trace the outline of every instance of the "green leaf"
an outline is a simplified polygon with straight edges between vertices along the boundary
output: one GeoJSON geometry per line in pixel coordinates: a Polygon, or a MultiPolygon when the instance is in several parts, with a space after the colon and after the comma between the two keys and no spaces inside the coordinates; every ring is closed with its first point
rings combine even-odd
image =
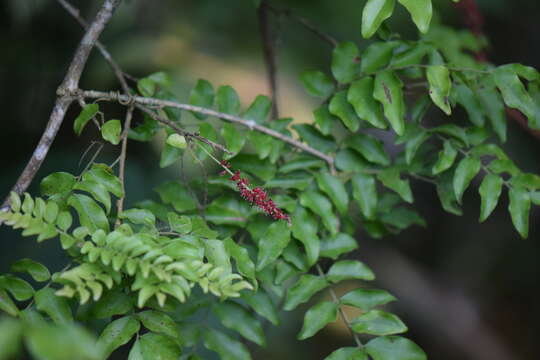
{"type": "Polygon", "coordinates": [[[367,354],[363,350],[356,347],[343,347],[333,352],[323,360],[368,360],[367,354]]]}
{"type": "Polygon", "coordinates": [[[405,114],[406,110],[403,91],[402,90],[403,84],[399,78],[391,71],[383,71],[378,73],[375,78],[375,83],[373,97],[377,100],[382,103],[385,115],[390,123],[393,130],[399,135],[403,135],[405,128],[405,114]]]}
{"type": "Polygon", "coordinates": [[[362,172],[366,170],[366,169],[370,169],[372,165],[368,162],[359,154],[357,152],[347,148],[345,148],[338,152],[335,158],[335,163],[337,168],[343,171],[350,172],[362,172]]]}
{"type": "Polygon", "coordinates": [[[353,331],[363,334],[378,335],[376,336],[392,335],[402,333],[407,331],[407,327],[396,315],[379,310],[370,310],[353,320],[351,324],[353,331]]]}
{"type": "Polygon", "coordinates": [[[267,97],[262,95],[258,95],[246,111],[243,116],[247,120],[252,120],[259,124],[264,122],[268,117],[270,113],[271,105],[272,105],[270,99],[267,97]]]}
{"type": "Polygon", "coordinates": [[[17,301],[24,301],[29,299],[34,295],[34,290],[31,285],[27,282],[23,280],[12,275],[7,274],[7,275],[0,276],[0,287],[9,291],[17,301]]]}
{"type": "Polygon", "coordinates": [[[120,120],[113,119],[106,122],[101,128],[101,135],[103,139],[109,142],[114,145],[118,145],[120,141],[120,137],[122,129],[120,120]]]}
{"type": "Polygon", "coordinates": [[[83,174],[83,181],[91,180],[98,183],[106,188],[109,192],[113,194],[117,197],[123,197],[123,188],[121,183],[118,177],[114,175],[112,169],[108,166],[104,164],[93,164],[91,169],[83,174]]]}
{"type": "Polygon", "coordinates": [[[259,250],[257,261],[257,271],[260,271],[276,260],[287,246],[290,240],[290,229],[288,225],[285,221],[279,221],[271,224],[265,234],[259,242],[258,244],[259,250]]]}
{"type": "Polygon", "coordinates": [[[420,347],[408,339],[398,336],[387,336],[383,337],[378,337],[371,340],[365,345],[365,347],[369,355],[375,360],[427,360],[427,356],[420,347]]]}
{"type": "MultiPolygon", "coordinates": [[[[189,100],[189,104],[205,108],[209,108],[213,105],[214,99],[214,91],[212,85],[208,81],[203,79],[199,79],[190,94],[189,100]]],[[[195,117],[203,121],[207,116],[207,115],[196,112],[192,112],[195,117]]]]}
{"type": "Polygon", "coordinates": [[[173,164],[177,161],[179,160],[183,153],[182,149],[179,148],[166,143],[163,148],[161,153],[159,166],[161,167],[159,168],[164,168],[169,166],[173,164]]]}
{"type": "Polygon", "coordinates": [[[68,200],[68,204],[74,208],[77,211],[81,225],[87,228],[92,232],[101,229],[107,232],[109,231],[109,223],[104,211],[92,198],[82,194],[72,194],[68,200]]]}
{"type": "Polygon", "coordinates": [[[504,105],[503,100],[500,94],[497,90],[493,81],[485,83],[480,87],[475,90],[482,107],[488,118],[494,131],[502,142],[504,143],[506,140],[507,125],[504,105]]]}
{"type": "Polygon", "coordinates": [[[106,358],[116,349],[130,341],[133,336],[139,331],[140,325],[139,321],[131,316],[126,316],[115,320],[108,324],[102,332],[98,340],[98,344],[103,350],[103,356],[106,358]]]}
{"type": "Polygon", "coordinates": [[[325,327],[328,323],[336,321],[337,317],[338,306],[336,303],[328,301],[323,301],[310,308],[306,313],[304,319],[303,326],[300,332],[297,336],[298,340],[304,340],[316,334],[320,330],[325,327]]]}
{"type": "Polygon", "coordinates": [[[465,146],[469,146],[469,142],[467,134],[463,128],[459,126],[452,124],[447,124],[439,126],[429,129],[430,132],[439,133],[443,134],[448,135],[462,142],[465,146]]]}
{"type": "Polygon", "coordinates": [[[377,174],[378,179],[381,181],[383,185],[399,194],[401,198],[405,201],[409,203],[413,203],[413,197],[409,182],[408,180],[402,180],[400,177],[400,173],[399,169],[393,168],[389,168],[384,170],[377,174]]]}
{"type": "Polygon", "coordinates": [[[335,47],[333,51],[331,68],[334,78],[341,83],[347,83],[353,80],[358,75],[360,68],[360,59],[359,57],[360,53],[358,47],[352,42],[342,42],[335,47]]]}
{"type": "Polygon", "coordinates": [[[266,343],[263,329],[259,321],[251,315],[241,306],[235,303],[229,302],[222,303],[216,304],[211,308],[214,313],[220,320],[223,325],[228,328],[236,331],[245,338],[261,346],[265,346],[266,343]]]}
{"type": "Polygon", "coordinates": [[[0,288],[0,310],[2,310],[8,314],[14,317],[18,316],[19,312],[19,310],[13,301],[9,296],[6,291],[0,288]]]}
{"type": "Polygon", "coordinates": [[[331,78],[327,75],[320,71],[316,71],[306,71],[301,74],[300,79],[302,82],[304,87],[308,93],[308,94],[312,96],[325,98],[331,95],[334,91],[335,87],[333,82],[331,78]]]}
{"type": "Polygon", "coordinates": [[[284,310],[289,311],[294,310],[297,306],[310,300],[311,297],[316,293],[328,286],[328,282],[322,277],[317,276],[309,274],[306,274],[301,276],[299,280],[292,286],[288,289],[286,299],[283,308],[284,310]]]}
{"type": "Polygon", "coordinates": [[[364,311],[368,311],[377,306],[381,306],[393,301],[398,300],[392,295],[385,290],[373,289],[355,289],[342,296],[339,303],[356,307],[364,311]]]}
{"type": "Polygon", "coordinates": [[[367,74],[373,73],[382,68],[388,65],[392,57],[393,51],[401,43],[394,41],[389,41],[387,42],[376,42],[368,46],[364,51],[362,56],[361,65],[361,72],[367,74]]]}
{"type": "Polygon", "coordinates": [[[319,188],[321,190],[330,198],[340,213],[343,215],[347,212],[348,208],[348,204],[349,200],[347,192],[342,182],[336,177],[328,173],[323,171],[318,173],[316,177],[319,188]]]}
{"type": "Polygon", "coordinates": [[[242,299],[258,314],[268,320],[274,325],[277,326],[279,323],[278,311],[275,305],[269,295],[260,289],[255,292],[244,292],[242,295],[242,299]]]}
{"type": "Polygon", "coordinates": [[[107,292],[96,302],[92,306],[92,315],[98,319],[102,319],[111,317],[115,315],[122,315],[128,313],[133,307],[133,301],[132,297],[125,293],[119,290],[112,290],[107,292]]]}
{"type": "Polygon", "coordinates": [[[230,86],[226,85],[227,86],[220,86],[217,91],[216,100],[219,112],[225,113],[233,115],[238,115],[240,112],[240,107],[241,105],[239,97],[235,89],[230,86]]]}
{"type": "Polygon", "coordinates": [[[0,320],[0,359],[15,359],[15,357],[20,351],[22,343],[23,335],[23,326],[21,322],[15,319],[3,317],[0,320]]]}
{"type": "Polygon", "coordinates": [[[303,170],[311,168],[319,168],[323,167],[326,163],[322,160],[311,156],[303,156],[301,155],[294,158],[294,160],[287,161],[284,165],[279,168],[279,173],[287,173],[298,170],[303,170]]]}
{"type": "Polygon", "coordinates": [[[330,112],[327,105],[323,105],[316,109],[313,113],[315,120],[316,124],[317,124],[320,131],[323,135],[329,135],[331,132],[334,124],[337,120],[330,112]]]}
{"type": "Polygon", "coordinates": [[[132,223],[135,224],[154,226],[156,221],[155,215],[151,211],[144,209],[133,208],[133,209],[126,210],[119,214],[119,218],[126,219],[132,223]]]}
{"type": "Polygon", "coordinates": [[[230,238],[224,240],[224,242],[227,253],[234,259],[239,273],[247,277],[251,278],[255,278],[255,265],[249,256],[248,250],[239,245],[230,238]]]}
{"type": "Polygon", "coordinates": [[[175,213],[171,212],[170,212],[168,213],[167,214],[167,219],[170,226],[172,230],[181,234],[185,234],[189,233],[192,229],[192,225],[191,220],[188,216],[181,216],[175,213]]]}
{"type": "Polygon", "coordinates": [[[222,128],[221,133],[225,141],[226,146],[227,150],[228,150],[234,154],[238,153],[244,146],[246,141],[246,137],[239,132],[234,125],[229,123],[225,123],[222,128]]]}
{"type": "Polygon", "coordinates": [[[347,90],[342,90],[344,91],[337,92],[332,98],[329,105],[329,112],[334,115],[341,119],[343,123],[350,131],[355,132],[359,129],[360,121],[356,114],[354,109],[351,104],[347,99],[347,90]]]}
{"type": "Polygon", "coordinates": [[[325,136],[320,133],[313,125],[307,124],[296,124],[291,127],[297,131],[299,135],[306,143],[315,148],[321,151],[326,153],[335,151],[337,146],[335,140],[330,136],[325,136]]]}
{"type": "Polygon", "coordinates": [[[534,129],[540,129],[540,119],[537,113],[537,107],[518,76],[512,68],[507,66],[502,66],[495,69],[493,76],[495,83],[501,92],[506,105],[511,108],[517,109],[523,113],[529,120],[529,125],[534,129]]]}
{"type": "Polygon", "coordinates": [[[424,130],[420,130],[415,133],[411,139],[407,141],[405,149],[405,154],[406,162],[409,166],[411,164],[418,150],[423,143],[429,138],[430,134],[424,130]]]}
{"type": "Polygon", "coordinates": [[[396,53],[393,57],[391,63],[392,67],[399,68],[417,64],[421,64],[424,57],[431,49],[431,47],[423,43],[419,43],[403,51],[396,53]]]}
{"type": "Polygon", "coordinates": [[[429,94],[434,103],[448,115],[451,115],[451,107],[449,102],[449,98],[452,87],[452,82],[450,78],[450,74],[448,68],[442,65],[430,65],[427,70],[427,77],[430,87],[429,94]]]}
{"type": "Polygon", "coordinates": [[[374,78],[369,76],[353,82],[349,88],[347,95],[347,99],[354,108],[359,118],[366,121],[375,127],[382,129],[386,129],[387,125],[381,106],[373,97],[374,87],[374,78]]]}
{"type": "Polygon", "coordinates": [[[368,0],[363,10],[362,17],[362,36],[365,38],[369,38],[376,33],[383,21],[389,18],[393,13],[395,4],[395,0],[368,0]]]}
{"type": "Polygon", "coordinates": [[[403,230],[413,225],[426,226],[425,220],[415,211],[411,209],[404,207],[400,206],[392,209],[392,210],[385,212],[381,215],[380,220],[385,223],[393,226],[400,230],[403,230]]]}
{"type": "Polygon", "coordinates": [[[468,115],[470,121],[475,125],[480,127],[484,127],[484,111],[477,96],[478,91],[476,88],[474,93],[468,86],[462,83],[457,84],[459,85],[453,87],[453,94],[457,102],[462,105],[465,109],[468,115]]]}
{"type": "Polygon", "coordinates": [[[76,183],[73,187],[74,190],[81,190],[87,192],[92,195],[93,198],[98,201],[105,206],[106,213],[109,213],[111,208],[111,197],[109,193],[105,187],[98,183],[92,180],[86,180],[76,183]]]}
{"type": "Polygon", "coordinates": [[[294,214],[292,218],[292,228],[291,228],[293,236],[301,241],[305,247],[307,260],[309,265],[313,265],[317,260],[319,256],[320,246],[320,240],[317,235],[318,225],[317,221],[306,209],[301,206],[297,206],[294,214]]]}
{"type": "Polygon", "coordinates": [[[159,195],[163,203],[172,205],[175,210],[180,213],[189,211],[197,209],[197,205],[196,201],[191,193],[183,186],[177,182],[167,182],[158,186],[155,190],[159,195]]]}
{"type": "Polygon", "coordinates": [[[222,360],[252,360],[248,350],[244,344],[219,331],[209,328],[204,333],[204,346],[208,349],[213,351],[219,354],[222,360]]]}
{"type": "Polygon", "coordinates": [[[461,203],[463,194],[470,184],[473,178],[477,175],[481,168],[481,162],[479,158],[473,157],[466,157],[460,161],[456,168],[454,176],[453,184],[454,190],[458,203],[461,203]]]}
{"type": "Polygon", "coordinates": [[[437,161],[434,165],[432,169],[433,175],[437,175],[451,168],[454,163],[458,153],[450,141],[445,140],[443,149],[439,153],[437,161]]]}
{"type": "Polygon", "coordinates": [[[351,182],[353,190],[353,196],[358,203],[363,216],[370,220],[374,219],[376,215],[377,205],[377,199],[378,199],[375,179],[372,175],[364,174],[356,174],[351,178],[351,182]]]}
{"type": "Polygon", "coordinates": [[[357,151],[366,159],[370,162],[381,165],[386,166],[390,165],[390,158],[386,151],[385,151],[383,142],[376,138],[369,135],[358,133],[348,138],[345,142],[346,145],[353,149],[357,151]]]}
{"type": "Polygon", "coordinates": [[[331,234],[336,234],[338,230],[338,221],[339,221],[332,211],[332,206],[329,200],[324,196],[317,192],[313,191],[309,191],[307,192],[303,192],[300,197],[300,201],[301,205],[308,208],[312,211],[317,215],[321,217],[324,225],[331,234]]]}
{"type": "Polygon", "coordinates": [[[179,134],[175,133],[173,133],[168,136],[166,140],[166,144],[178,149],[185,149],[187,146],[187,142],[185,137],[179,134]]]}
{"type": "Polygon", "coordinates": [[[49,270],[43,265],[28,258],[24,258],[17,261],[11,265],[10,270],[12,272],[21,272],[30,274],[35,281],[41,282],[49,280],[50,276],[49,270]]]}
{"type": "Polygon", "coordinates": [[[76,182],[76,179],[74,175],[64,172],[56,172],[49,175],[42,180],[40,184],[40,190],[42,195],[51,196],[58,194],[64,194],[71,191],[76,182]]]}
{"type": "Polygon", "coordinates": [[[74,132],[79,136],[86,125],[99,111],[99,106],[96,102],[92,104],[88,104],[83,107],[80,113],[74,122],[74,132]]]}
{"type": "Polygon", "coordinates": [[[408,11],[410,13],[413,20],[420,32],[424,34],[428,32],[433,10],[431,0],[398,0],[408,11]]]}
{"type": "Polygon", "coordinates": [[[179,347],[171,338],[164,335],[152,333],[146,333],[135,343],[129,355],[129,360],[168,360],[177,359],[181,354],[181,350],[179,347]]]}
{"type": "Polygon", "coordinates": [[[156,333],[160,333],[168,336],[178,341],[181,339],[176,323],[170,316],[165,313],[158,311],[152,310],[148,310],[136,314],[137,319],[141,321],[144,327],[149,330],[156,333]]]}
{"type": "Polygon", "coordinates": [[[458,216],[462,215],[462,211],[458,206],[456,197],[454,192],[453,183],[453,172],[448,172],[439,177],[437,184],[437,193],[440,199],[442,207],[446,211],[450,213],[458,216]]]}
{"type": "Polygon", "coordinates": [[[367,280],[370,281],[375,279],[375,276],[371,269],[363,263],[359,261],[353,260],[342,260],[333,264],[329,270],[326,276],[327,280],[331,282],[336,283],[344,280],[353,279],[367,280]]]}
{"type": "Polygon", "coordinates": [[[54,322],[58,324],[62,324],[69,323],[73,321],[72,313],[66,298],[55,295],[55,290],[49,287],[50,288],[44,288],[36,292],[34,296],[35,303],[38,310],[43,312],[47,314],[54,322]]]}
{"type": "Polygon", "coordinates": [[[335,260],[341,255],[349,252],[356,249],[358,246],[356,240],[349,235],[344,233],[339,233],[322,240],[321,241],[320,252],[320,256],[325,257],[331,258],[335,260]]]}
{"type": "Polygon", "coordinates": [[[508,207],[514,226],[521,236],[523,238],[527,238],[529,229],[529,215],[531,204],[531,199],[529,194],[524,188],[516,187],[512,187],[509,192],[509,197],[510,201],[508,207]]]}
{"type": "Polygon", "coordinates": [[[485,221],[496,207],[500,196],[502,191],[503,180],[500,176],[492,174],[487,174],[481,184],[479,191],[481,198],[480,222],[485,221]]]}
{"type": "Polygon", "coordinates": [[[225,245],[224,241],[220,240],[206,240],[204,243],[205,251],[205,255],[210,263],[217,267],[223,268],[225,274],[229,274],[232,268],[229,256],[225,249],[225,245]]]}

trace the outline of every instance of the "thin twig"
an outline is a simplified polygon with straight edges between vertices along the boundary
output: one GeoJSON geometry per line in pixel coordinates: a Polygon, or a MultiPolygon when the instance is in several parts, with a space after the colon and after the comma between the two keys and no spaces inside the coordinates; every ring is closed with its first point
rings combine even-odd
{"type": "Polygon", "coordinates": [[[119,160],[119,175],[118,175],[122,188],[122,195],[117,201],[117,215],[116,226],[120,226],[121,222],[120,217],[121,212],[122,214],[125,197],[125,167],[127,148],[129,130],[130,130],[134,106],[130,105],[127,109],[122,136],[121,154],[119,160]]]}
{"type": "Polygon", "coordinates": [[[259,22],[259,28],[262,42],[264,59],[265,61],[266,69],[272,102],[272,118],[276,119],[279,118],[278,101],[278,94],[276,73],[277,69],[276,63],[275,42],[271,27],[269,16],[269,6],[266,0],[263,0],[260,5],[257,11],[259,22]]]}
{"type": "Polygon", "coordinates": [[[249,128],[250,130],[254,130],[268,135],[280,140],[326,161],[333,172],[335,171],[334,166],[334,158],[319,151],[301,142],[279,132],[258,124],[253,120],[249,120],[236,116],[197,106],[159,99],[139,96],[130,96],[124,95],[114,92],[105,92],[90,90],[86,91],[82,90],[77,90],[67,94],[76,97],[81,96],[85,98],[99,98],[103,100],[125,102],[132,101],[137,104],[151,106],[176,108],[216,117],[226,121],[239,124],[249,128]]]}
{"type": "MultiPolygon", "coordinates": [[[[85,66],[91,51],[95,44],[99,36],[111,18],[116,8],[119,4],[121,0],[104,0],[103,4],[79,44],[64,78],[58,89],[58,96],[48,122],[40,140],[26,166],[11,190],[21,195],[29,186],[44,160],[64,119],[66,112],[74,99],[65,93],[77,90],[82,72],[85,66]]],[[[10,201],[8,196],[1,207],[4,208],[9,206],[10,201]]]]}
{"type": "MultiPolygon", "coordinates": [[[[358,347],[362,349],[363,345],[360,340],[358,336],[354,331],[352,328],[351,323],[348,317],[340,305],[340,303],[336,293],[335,292],[332,287],[331,288],[330,286],[329,291],[334,303],[338,306],[338,310],[341,317],[343,321],[346,325],[354,339],[358,347]]],[[[326,276],[324,272],[319,264],[317,264],[316,267],[318,272],[320,276],[326,279],[326,276]]]]}

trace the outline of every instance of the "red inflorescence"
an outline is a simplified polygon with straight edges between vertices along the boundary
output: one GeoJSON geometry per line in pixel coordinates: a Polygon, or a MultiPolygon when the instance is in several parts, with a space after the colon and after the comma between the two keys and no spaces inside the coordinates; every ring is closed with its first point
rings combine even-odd
{"type": "MultiPolygon", "coordinates": [[[[276,220],[285,220],[290,222],[290,216],[277,207],[275,203],[271,200],[266,192],[261,187],[255,187],[254,189],[250,189],[249,184],[249,180],[246,178],[242,178],[239,171],[235,171],[230,180],[235,182],[239,191],[241,196],[248,202],[257,206],[267,214],[276,220]]],[[[220,164],[227,169],[231,167],[228,161],[222,160],[220,164]]],[[[224,170],[220,175],[225,175],[226,171],[224,170]]]]}

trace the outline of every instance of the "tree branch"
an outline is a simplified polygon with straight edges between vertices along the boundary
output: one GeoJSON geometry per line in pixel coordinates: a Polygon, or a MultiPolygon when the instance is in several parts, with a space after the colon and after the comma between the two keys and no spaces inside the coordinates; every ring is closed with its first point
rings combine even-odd
{"type": "Polygon", "coordinates": [[[125,196],[125,165],[127,148],[128,136],[131,125],[132,117],[134,108],[133,105],[128,106],[124,123],[124,128],[122,134],[122,139],[121,152],[119,160],[119,179],[121,184],[122,190],[122,195],[117,201],[117,214],[116,226],[120,226],[120,214],[122,213],[125,196]]]}
{"type": "Polygon", "coordinates": [[[276,74],[276,62],[275,43],[272,32],[269,16],[269,8],[267,0],[263,0],[260,5],[257,11],[259,22],[259,28],[262,42],[264,59],[265,61],[266,69],[272,102],[272,118],[279,118],[278,103],[278,94],[276,74]]]}
{"type": "Polygon", "coordinates": [[[116,92],[105,92],[90,90],[86,91],[82,90],[77,90],[65,94],[69,96],[114,101],[125,103],[133,102],[141,105],[163,107],[171,107],[207,115],[216,117],[226,121],[239,124],[248,128],[268,135],[280,140],[317,157],[327,162],[333,172],[335,171],[334,166],[334,158],[319,151],[301,142],[279,132],[258,124],[253,120],[249,120],[236,116],[197,106],[170,101],[147,97],[123,95],[116,92]]]}
{"type": "MultiPolygon", "coordinates": [[[[78,46],[64,78],[58,89],[58,97],[56,101],[43,134],[30,159],[12,189],[16,193],[21,194],[28,188],[44,160],[50,148],[63,121],[66,112],[75,98],[65,94],[77,89],[82,72],[88,59],[89,55],[99,36],[111,18],[115,10],[119,4],[121,0],[105,0],[92,23],[89,27],[78,46]]],[[[4,202],[2,208],[7,208],[9,205],[9,195],[4,202]]]]}

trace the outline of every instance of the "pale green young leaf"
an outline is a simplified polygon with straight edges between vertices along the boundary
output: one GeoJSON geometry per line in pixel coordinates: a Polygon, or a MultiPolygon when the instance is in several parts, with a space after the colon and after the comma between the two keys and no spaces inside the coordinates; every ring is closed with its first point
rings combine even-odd
{"type": "Polygon", "coordinates": [[[98,345],[102,348],[104,357],[106,358],[116,349],[130,341],[133,336],[137,333],[140,327],[140,322],[131,316],[126,316],[115,320],[108,324],[102,332],[98,340],[98,345]]]}
{"type": "Polygon", "coordinates": [[[328,286],[328,282],[322,277],[317,276],[309,274],[306,274],[301,276],[299,280],[292,286],[288,289],[286,299],[283,308],[284,310],[289,311],[294,310],[297,306],[310,300],[313,295],[328,286]]]}
{"type": "Polygon", "coordinates": [[[377,174],[378,179],[381,181],[384,186],[396,192],[405,201],[409,203],[413,203],[413,197],[409,182],[410,181],[401,179],[399,170],[394,168],[389,168],[384,170],[377,174]]]}
{"type": "Polygon", "coordinates": [[[481,184],[479,191],[481,198],[480,222],[485,221],[493,211],[497,205],[500,196],[502,191],[503,180],[500,176],[493,174],[487,174],[481,184]]]}
{"type": "Polygon", "coordinates": [[[368,311],[377,306],[381,306],[393,301],[398,300],[392,295],[385,290],[375,289],[364,289],[360,288],[351,291],[341,297],[340,303],[356,307],[364,311],[368,311]]]}
{"type": "Polygon", "coordinates": [[[360,68],[360,61],[359,57],[360,53],[358,47],[352,42],[342,42],[335,47],[333,51],[331,69],[333,75],[336,80],[341,83],[347,83],[351,81],[359,74],[360,68]]]}
{"type": "MultiPolygon", "coordinates": [[[[178,149],[185,149],[187,146],[187,142],[185,137],[179,134],[175,133],[173,133],[168,136],[166,140],[166,144],[178,149]]],[[[181,152],[177,152],[180,153],[181,155],[181,152]]]]}
{"type": "Polygon", "coordinates": [[[330,77],[321,71],[309,70],[304,72],[300,75],[300,79],[302,83],[308,94],[312,96],[325,98],[331,95],[334,91],[335,87],[334,83],[330,77]]]}
{"type": "Polygon", "coordinates": [[[353,279],[366,280],[374,280],[375,276],[371,269],[363,263],[359,261],[353,260],[342,260],[333,264],[326,275],[327,280],[331,282],[336,283],[345,280],[353,279]]]}
{"type": "Polygon", "coordinates": [[[408,339],[398,336],[386,336],[382,337],[378,337],[371,340],[365,346],[368,354],[375,360],[427,360],[427,357],[423,350],[417,345],[408,339]]]}
{"type": "Polygon", "coordinates": [[[320,330],[325,327],[328,323],[336,321],[337,317],[338,306],[336,303],[328,301],[324,301],[315,305],[308,310],[305,315],[302,329],[301,330],[297,337],[299,341],[300,340],[304,340],[316,334],[320,330]]]}
{"type": "Polygon", "coordinates": [[[454,176],[453,185],[454,190],[458,203],[461,203],[463,194],[470,184],[473,178],[477,175],[481,168],[481,162],[479,158],[473,157],[466,157],[460,161],[456,168],[454,176]]]}
{"type": "Polygon", "coordinates": [[[395,0],[368,0],[363,10],[362,17],[362,36],[365,38],[370,38],[374,34],[375,34],[383,22],[391,16],[394,10],[395,4],[395,0]]]}
{"type": "Polygon", "coordinates": [[[92,104],[87,104],[82,108],[81,112],[75,120],[73,125],[75,134],[80,135],[86,125],[99,111],[99,106],[96,102],[92,104]]]}
{"type": "Polygon", "coordinates": [[[433,9],[431,0],[398,0],[408,11],[411,15],[414,22],[421,33],[427,33],[431,21],[433,9]]]}
{"type": "Polygon", "coordinates": [[[220,331],[209,328],[204,333],[204,345],[206,348],[219,354],[222,360],[251,360],[251,356],[245,345],[220,331]]]}
{"type": "Polygon", "coordinates": [[[219,87],[216,94],[216,102],[218,107],[218,111],[221,112],[233,115],[238,115],[240,111],[240,107],[241,105],[239,97],[235,89],[228,85],[224,85],[219,87]]]}
{"type": "Polygon", "coordinates": [[[352,320],[352,329],[357,333],[381,336],[399,334],[407,331],[406,325],[402,322],[400,318],[393,314],[379,310],[371,310],[352,320]]]}
{"type": "Polygon", "coordinates": [[[359,118],[366,121],[373,126],[382,129],[387,129],[387,124],[384,117],[381,105],[373,98],[374,86],[374,78],[369,76],[353,82],[349,88],[347,95],[347,99],[354,108],[359,118]]]}
{"type": "Polygon", "coordinates": [[[241,306],[238,304],[230,302],[221,302],[223,303],[215,304],[212,308],[213,312],[225,327],[236,331],[245,338],[261,346],[265,346],[266,342],[263,329],[260,322],[241,306]]]}
{"type": "Polygon", "coordinates": [[[529,194],[524,188],[518,187],[513,187],[509,192],[509,204],[508,209],[510,213],[512,220],[514,226],[521,236],[523,238],[527,238],[529,229],[529,215],[531,204],[531,199],[529,194]]]}
{"type": "Polygon", "coordinates": [[[122,128],[120,121],[116,119],[106,121],[101,128],[101,135],[103,139],[109,142],[114,145],[118,145],[120,141],[120,137],[122,128]]]}
{"type": "MultiPolygon", "coordinates": [[[[205,108],[208,108],[212,106],[214,101],[214,90],[212,85],[208,81],[203,79],[199,79],[190,94],[189,100],[189,104],[205,108]]],[[[207,115],[196,112],[192,112],[195,117],[201,120],[206,119],[207,115]]]]}
{"type": "Polygon", "coordinates": [[[450,93],[452,89],[452,83],[449,71],[447,67],[442,65],[430,65],[427,70],[427,77],[430,87],[429,93],[431,98],[436,105],[448,115],[451,115],[451,106],[449,100],[450,93]]]}
{"type": "Polygon", "coordinates": [[[354,109],[351,104],[347,99],[347,91],[343,90],[344,91],[337,92],[332,98],[329,105],[329,112],[334,115],[337,116],[350,131],[355,132],[359,129],[360,121],[356,114],[354,109]]]}
{"type": "Polygon", "coordinates": [[[403,84],[399,78],[391,71],[383,71],[378,73],[375,78],[375,83],[373,97],[383,105],[384,113],[390,123],[393,130],[399,135],[403,135],[405,128],[405,116],[406,108],[404,99],[404,95],[402,90],[403,84]]]}
{"type": "Polygon", "coordinates": [[[377,208],[377,203],[378,199],[375,179],[372,175],[364,174],[358,174],[352,175],[351,182],[353,190],[353,196],[358,203],[363,216],[368,219],[372,221],[375,217],[377,208]]]}
{"type": "Polygon", "coordinates": [[[50,277],[50,273],[48,269],[43,265],[28,258],[24,258],[17,261],[10,266],[10,271],[15,272],[22,272],[30,274],[34,280],[40,282],[47,281],[50,277]]]}

